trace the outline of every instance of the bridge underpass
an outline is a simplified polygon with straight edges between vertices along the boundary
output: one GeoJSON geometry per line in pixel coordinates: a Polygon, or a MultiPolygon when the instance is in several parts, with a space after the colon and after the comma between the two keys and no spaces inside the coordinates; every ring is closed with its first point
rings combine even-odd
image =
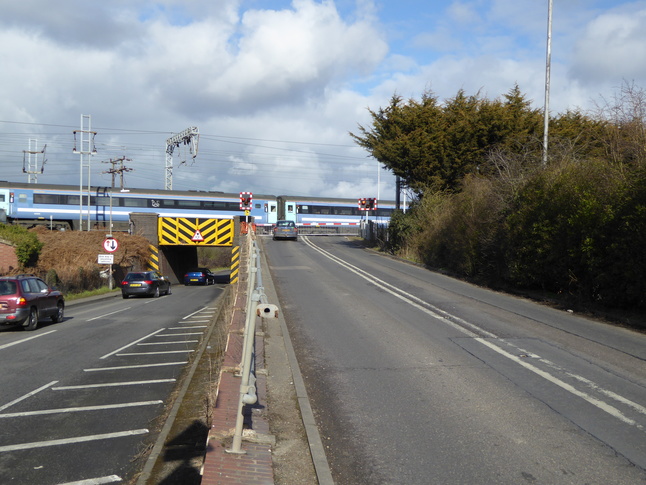
{"type": "Polygon", "coordinates": [[[199,266],[197,249],[201,247],[213,247],[230,248],[232,255],[232,267],[237,253],[239,228],[239,223],[234,219],[177,218],[161,217],[157,214],[139,213],[131,213],[130,217],[134,234],[141,235],[147,238],[150,243],[151,255],[147,269],[159,271],[170,279],[173,284],[183,284],[183,277],[188,269],[199,266]]]}

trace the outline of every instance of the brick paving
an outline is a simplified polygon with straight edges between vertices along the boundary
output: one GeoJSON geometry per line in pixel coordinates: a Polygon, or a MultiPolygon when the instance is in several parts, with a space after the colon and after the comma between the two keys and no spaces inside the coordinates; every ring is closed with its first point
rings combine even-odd
{"type": "Polygon", "coordinates": [[[212,412],[212,420],[207,449],[203,466],[202,485],[274,485],[272,462],[272,438],[269,434],[269,424],[266,409],[266,376],[264,360],[264,348],[262,335],[257,333],[255,341],[256,360],[255,364],[256,374],[257,403],[253,405],[245,405],[243,412],[244,420],[243,438],[241,448],[244,453],[240,454],[227,452],[231,447],[232,439],[235,429],[240,391],[240,378],[235,375],[242,358],[243,337],[242,333],[245,323],[246,293],[245,295],[246,282],[241,280],[237,297],[235,302],[225,355],[219,380],[216,402],[212,412]]]}

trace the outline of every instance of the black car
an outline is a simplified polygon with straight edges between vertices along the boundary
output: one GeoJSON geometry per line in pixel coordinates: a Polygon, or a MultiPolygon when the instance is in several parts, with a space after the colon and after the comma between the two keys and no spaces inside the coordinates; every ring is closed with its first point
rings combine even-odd
{"type": "Polygon", "coordinates": [[[158,297],[163,294],[166,295],[171,295],[171,283],[169,279],[154,271],[148,271],[146,272],[131,272],[126,275],[121,284],[122,297],[125,299],[131,296],[149,296],[158,297]]]}
{"type": "Polygon", "coordinates": [[[17,325],[22,325],[25,330],[35,330],[40,319],[49,317],[55,323],[63,321],[65,301],[62,293],[49,285],[41,279],[33,275],[20,275],[8,277],[0,277],[0,324],[17,325]]]}

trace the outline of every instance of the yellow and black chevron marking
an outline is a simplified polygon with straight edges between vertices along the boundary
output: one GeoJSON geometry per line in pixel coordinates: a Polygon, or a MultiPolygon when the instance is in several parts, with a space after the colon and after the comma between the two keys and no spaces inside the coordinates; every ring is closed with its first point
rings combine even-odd
{"type": "Polygon", "coordinates": [[[231,219],[208,219],[186,218],[175,218],[161,217],[158,223],[158,236],[160,245],[181,245],[204,246],[232,246],[234,235],[234,221],[231,219]]]}
{"type": "Polygon", "coordinates": [[[150,243],[149,248],[150,253],[148,262],[147,263],[147,271],[159,271],[159,257],[158,248],[150,243]]]}
{"type": "Polygon", "coordinates": [[[231,264],[230,279],[230,284],[234,284],[238,282],[239,275],[240,253],[240,246],[232,246],[231,264]]]}

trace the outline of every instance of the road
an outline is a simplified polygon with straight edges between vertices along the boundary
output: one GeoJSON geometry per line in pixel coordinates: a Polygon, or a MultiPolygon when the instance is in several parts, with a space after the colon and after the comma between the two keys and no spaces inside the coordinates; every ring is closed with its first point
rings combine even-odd
{"type": "Polygon", "coordinates": [[[365,250],[343,237],[301,237],[298,242],[263,240],[263,246],[303,375],[336,484],[463,484],[467,483],[618,484],[646,483],[646,336],[522,299],[497,293],[365,250]]]}
{"type": "Polygon", "coordinates": [[[55,485],[69,483],[90,484],[128,482],[137,473],[156,438],[165,411],[172,403],[172,393],[208,328],[215,310],[214,302],[223,289],[220,285],[202,287],[174,286],[171,295],[155,298],[111,298],[67,307],[64,322],[44,325],[32,333],[18,329],[3,329],[0,334],[0,483],[55,485]]]}

